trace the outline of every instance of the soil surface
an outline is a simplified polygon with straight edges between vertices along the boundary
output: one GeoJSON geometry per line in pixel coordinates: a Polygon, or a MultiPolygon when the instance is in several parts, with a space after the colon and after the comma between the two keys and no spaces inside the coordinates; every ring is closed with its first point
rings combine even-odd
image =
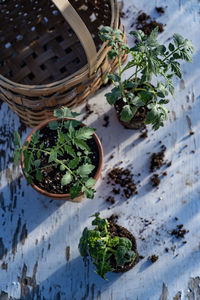
{"type": "Polygon", "coordinates": [[[148,136],[148,131],[146,127],[145,130],[142,131],[140,135],[140,138],[147,138],[148,136]]]}
{"type": "Polygon", "coordinates": [[[157,153],[153,153],[151,157],[150,170],[152,172],[156,169],[160,169],[164,162],[165,153],[166,149],[166,146],[164,145],[161,146],[162,150],[161,151],[157,153]]]}
{"type": "MultiPolygon", "coordinates": [[[[66,171],[61,171],[59,166],[51,166],[42,170],[42,180],[40,183],[35,177],[32,182],[37,186],[51,193],[58,194],[68,194],[70,189],[75,182],[74,180],[69,184],[65,186],[61,186],[61,178],[65,175],[66,171]]],[[[56,145],[56,138],[57,130],[51,130],[47,127],[42,128],[40,131],[41,137],[39,143],[44,142],[44,149],[51,147],[56,145]]],[[[93,137],[92,139],[85,141],[91,150],[91,154],[89,156],[93,165],[95,165],[94,169],[91,173],[90,177],[94,177],[97,171],[99,162],[99,154],[98,147],[93,137]]],[[[45,156],[42,152],[40,157],[41,163],[40,167],[46,167],[48,163],[49,156],[45,156]]],[[[71,145],[76,154],[79,150],[83,155],[83,151],[79,149],[74,145],[71,145]]],[[[66,153],[65,155],[65,159],[73,159],[70,155],[66,153]]],[[[33,153],[35,160],[37,159],[36,154],[37,153],[33,153]]],[[[68,129],[64,129],[63,132],[66,133],[68,129]]],[[[60,158],[58,154],[58,159],[60,158]]]]}
{"type": "Polygon", "coordinates": [[[125,228],[115,223],[116,219],[116,217],[117,216],[113,215],[109,218],[108,219],[109,225],[108,230],[112,238],[113,237],[117,236],[121,237],[125,237],[131,240],[132,242],[132,249],[136,254],[137,255],[134,261],[130,263],[127,263],[122,267],[117,266],[116,263],[114,256],[112,254],[110,261],[111,265],[114,269],[116,273],[121,272],[125,272],[129,270],[138,262],[139,258],[139,256],[137,250],[137,246],[135,238],[130,231],[129,231],[125,228]]]}
{"type": "Polygon", "coordinates": [[[162,7],[155,7],[156,11],[161,14],[164,14],[165,12],[164,8],[162,7]]]}
{"type": "MultiPolygon", "coordinates": [[[[118,194],[120,193],[120,189],[116,186],[118,185],[123,188],[122,189],[123,194],[127,199],[129,198],[134,194],[138,194],[137,189],[135,183],[133,179],[133,175],[129,169],[117,168],[113,168],[108,174],[109,179],[110,179],[114,182],[115,186],[112,191],[114,194],[118,194]]],[[[109,180],[108,183],[110,183],[109,180]]]]}
{"type": "Polygon", "coordinates": [[[148,258],[152,263],[155,263],[157,261],[159,257],[156,255],[154,254],[148,258]]]}
{"type": "MultiPolygon", "coordinates": [[[[159,23],[155,20],[151,19],[151,17],[144,12],[141,12],[137,18],[136,25],[136,29],[138,30],[142,30],[146,35],[150,35],[151,32],[157,27],[158,27],[158,30],[160,33],[164,31],[163,24],[161,23],[159,23]]],[[[161,8],[157,8],[160,10],[161,10],[161,8]]]]}
{"type": "Polygon", "coordinates": [[[151,178],[151,182],[153,187],[155,187],[159,186],[160,182],[160,179],[158,174],[154,174],[151,178]]]}
{"type": "Polygon", "coordinates": [[[190,231],[183,228],[183,224],[178,224],[180,225],[177,225],[176,229],[172,230],[171,235],[176,237],[177,238],[184,238],[186,233],[187,233],[190,231]]]}

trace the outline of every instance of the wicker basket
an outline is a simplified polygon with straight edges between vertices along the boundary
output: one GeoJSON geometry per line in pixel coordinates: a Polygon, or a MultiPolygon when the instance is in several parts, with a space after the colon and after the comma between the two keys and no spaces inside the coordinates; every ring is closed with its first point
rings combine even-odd
{"type": "MultiPolygon", "coordinates": [[[[21,119],[27,125],[32,127],[51,116],[54,109],[60,106],[65,105],[69,107],[76,106],[84,101],[89,95],[95,91],[102,85],[105,74],[115,69],[117,65],[117,61],[109,62],[106,56],[108,50],[105,43],[102,44],[98,36],[98,32],[101,26],[110,26],[122,29],[119,19],[119,13],[116,0],[69,0],[21,0],[0,0],[0,9],[1,13],[0,26],[0,96],[21,119]]],[[[123,56],[123,61],[127,58],[123,56]]]]}

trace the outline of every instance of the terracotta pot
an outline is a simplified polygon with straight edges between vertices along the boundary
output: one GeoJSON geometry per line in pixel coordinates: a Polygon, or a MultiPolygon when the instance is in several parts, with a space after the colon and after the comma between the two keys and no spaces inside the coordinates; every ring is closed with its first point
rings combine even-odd
{"type": "MultiPolygon", "coordinates": [[[[42,189],[33,183],[30,185],[39,193],[49,198],[57,200],[67,200],[75,202],[80,202],[83,198],[84,194],[81,192],[79,196],[72,200],[70,197],[70,194],[58,194],[47,192],[48,191],[42,189]]],[[[103,164],[103,149],[100,141],[97,135],[94,132],[93,137],[97,145],[99,153],[99,162],[97,170],[95,175],[94,178],[97,181],[99,179],[101,172],[103,164]]],[[[51,118],[41,123],[33,129],[24,142],[25,143],[26,141],[30,142],[32,134],[36,132],[37,130],[41,130],[42,128],[46,127],[48,123],[58,119],[54,118],[51,118]]],[[[21,161],[21,165],[24,176],[26,177],[25,173],[24,172],[24,157],[22,152],[21,161]]],[[[86,126],[86,125],[82,123],[81,126],[86,126]]]]}

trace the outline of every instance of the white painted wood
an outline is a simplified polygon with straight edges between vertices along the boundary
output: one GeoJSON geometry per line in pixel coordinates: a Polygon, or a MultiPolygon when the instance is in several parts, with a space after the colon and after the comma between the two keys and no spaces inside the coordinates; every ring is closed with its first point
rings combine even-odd
{"type": "MultiPolygon", "coordinates": [[[[75,203],[49,200],[39,195],[28,186],[20,170],[13,170],[12,159],[13,146],[12,141],[13,131],[21,127],[19,119],[8,107],[5,103],[1,105],[0,116],[0,224],[0,299],[69,300],[93,299],[104,300],[156,300],[161,299],[162,289],[169,300],[181,293],[181,299],[196,299],[193,291],[188,292],[188,283],[191,277],[200,276],[200,232],[199,228],[200,220],[200,175],[199,171],[200,155],[200,123],[199,119],[200,109],[200,70],[200,44],[199,40],[200,18],[200,2],[196,0],[163,1],[125,0],[124,11],[129,10],[127,19],[123,20],[128,33],[138,13],[141,9],[166,25],[165,30],[160,36],[160,41],[165,42],[175,31],[192,40],[195,47],[194,64],[183,64],[184,73],[182,83],[176,80],[175,102],[173,98],[169,106],[171,111],[169,120],[165,127],[156,132],[149,129],[148,139],[139,138],[140,132],[124,129],[117,121],[114,110],[107,104],[104,96],[111,88],[102,89],[88,101],[95,112],[85,120],[87,124],[97,128],[97,133],[101,139],[105,154],[103,174],[97,185],[97,192],[94,200],[85,200],[81,203],[75,203]],[[95,274],[91,263],[84,264],[78,252],[77,246],[83,228],[90,225],[90,215],[99,210],[102,216],[106,217],[114,213],[119,215],[119,224],[127,227],[136,237],[139,253],[145,257],[130,271],[124,274],[108,274],[108,281],[104,281],[95,274]],[[109,211],[105,200],[113,188],[106,184],[106,173],[122,159],[122,167],[131,166],[135,180],[141,179],[141,186],[138,190],[138,195],[134,195],[128,202],[119,197],[109,211]],[[167,147],[166,160],[172,161],[172,166],[167,169],[168,175],[162,179],[159,189],[151,188],[149,168],[150,153],[160,151],[159,140],[167,147]],[[182,224],[190,231],[185,235],[186,245],[169,234],[178,224],[182,224]],[[159,16],[155,11],[155,6],[163,6],[166,14],[159,16]],[[153,265],[147,260],[153,253],[160,257],[153,265]],[[110,124],[107,128],[103,127],[105,115],[109,115],[110,124]],[[66,260],[66,247],[70,247],[70,258],[66,260]],[[153,222],[145,228],[143,218],[153,222]],[[194,135],[189,135],[190,130],[194,130],[194,135]],[[110,154],[114,154],[114,158],[110,159],[110,154]],[[135,176],[140,172],[142,176],[135,176]],[[165,251],[166,246],[170,251],[165,251]]],[[[190,281],[190,288],[198,290],[199,278],[190,281]]],[[[81,118],[86,114],[83,106],[75,110],[81,112],[81,118]]],[[[24,139],[30,130],[21,128],[24,139]]],[[[132,43],[129,36],[127,42],[132,43]]]]}

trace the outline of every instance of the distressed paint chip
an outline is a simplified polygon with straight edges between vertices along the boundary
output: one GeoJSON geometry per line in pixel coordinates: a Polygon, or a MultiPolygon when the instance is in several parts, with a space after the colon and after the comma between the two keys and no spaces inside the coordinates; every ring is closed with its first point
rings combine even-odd
{"type": "Polygon", "coordinates": [[[26,226],[26,224],[24,224],[22,228],[22,231],[20,237],[20,241],[23,246],[25,243],[26,237],[27,239],[28,232],[26,226]]]}
{"type": "Polygon", "coordinates": [[[18,220],[16,229],[13,237],[12,244],[12,253],[14,256],[17,250],[18,238],[18,237],[21,225],[21,217],[19,217],[18,220]]]}
{"type": "Polygon", "coordinates": [[[70,258],[70,246],[67,246],[66,249],[65,253],[66,257],[66,261],[68,262],[70,258]]]}

